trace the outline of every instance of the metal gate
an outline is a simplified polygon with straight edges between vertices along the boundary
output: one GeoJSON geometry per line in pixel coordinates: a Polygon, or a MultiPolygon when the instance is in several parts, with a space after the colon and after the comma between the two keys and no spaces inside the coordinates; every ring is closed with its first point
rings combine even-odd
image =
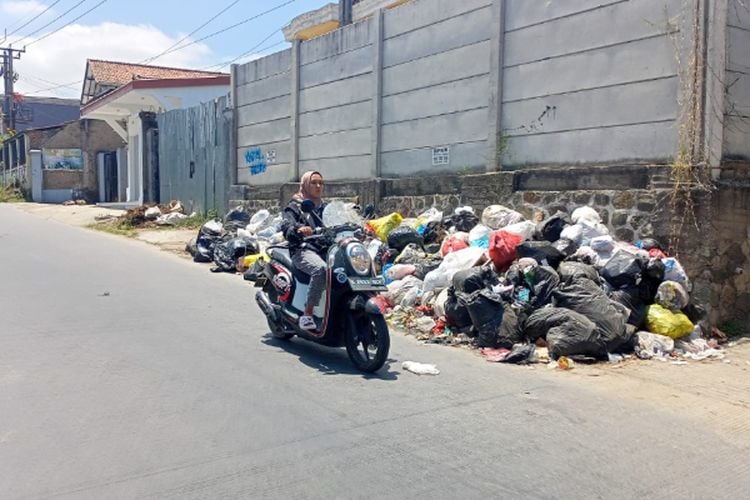
{"type": "Polygon", "coordinates": [[[226,96],[216,100],[189,109],[169,111],[158,115],[159,189],[161,202],[166,203],[172,200],[180,200],[188,213],[193,212],[205,213],[212,209],[223,215],[227,208],[227,200],[230,181],[230,147],[231,119],[225,118],[223,112],[227,104],[226,96]]]}

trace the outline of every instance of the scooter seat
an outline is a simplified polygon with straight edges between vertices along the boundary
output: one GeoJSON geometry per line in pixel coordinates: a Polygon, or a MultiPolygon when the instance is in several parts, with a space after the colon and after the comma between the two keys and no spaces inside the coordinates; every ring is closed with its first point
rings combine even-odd
{"type": "Polygon", "coordinates": [[[288,248],[274,247],[269,250],[269,256],[270,258],[278,261],[292,270],[293,266],[290,253],[288,248]]]}

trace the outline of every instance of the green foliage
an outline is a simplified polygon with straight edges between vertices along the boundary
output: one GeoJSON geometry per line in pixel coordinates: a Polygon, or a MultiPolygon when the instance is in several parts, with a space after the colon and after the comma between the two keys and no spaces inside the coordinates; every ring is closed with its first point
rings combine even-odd
{"type": "Polygon", "coordinates": [[[21,189],[14,186],[4,186],[0,185],[0,203],[9,203],[24,202],[25,198],[21,189]]]}
{"type": "Polygon", "coordinates": [[[736,321],[732,320],[727,320],[722,322],[718,324],[719,329],[723,332],[730,338],[743,336],[748,333],[746,328],[736,321]]]}
{"type": "Polygon", "coordinates": [[[128,220],[123,217],[94,223],[85,226],[88,228],[116,235],[130,237],[135,237],[137,233],[135,228],[128,220]]]}

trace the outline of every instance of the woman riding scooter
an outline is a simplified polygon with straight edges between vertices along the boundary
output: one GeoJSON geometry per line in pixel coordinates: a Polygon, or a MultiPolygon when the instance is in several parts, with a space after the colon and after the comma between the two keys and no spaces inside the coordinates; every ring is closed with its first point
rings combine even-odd
{"type": "Polygon", "coordinates": [[[311,276],[308,295],[303,315],[299,317],[299,327],[310,332],[317,329],[313,314],[313,310],[320,300],[326,286],[326,264],[314,248],[309,248],[304,242],[304,238],[312,235],[315,228],[322,227],[322,216],[325,205],[322,199],[324,182],[321,174],[315,170],[304,173],[300,181],[299,191],[293,196],[283,213],[282,231],[288,242],[293,265],[299,270],[311,276]],[[315,205],[314,210],[309,214],[302,212],[301,205],[304,200],[311,200],[315,205]]]}

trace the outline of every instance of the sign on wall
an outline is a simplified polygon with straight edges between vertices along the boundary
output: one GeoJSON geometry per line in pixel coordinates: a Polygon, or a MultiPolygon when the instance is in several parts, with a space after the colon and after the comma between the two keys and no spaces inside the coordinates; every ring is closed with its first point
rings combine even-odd
{"type": "Polygon", "coordinates": [[[43,149],[42,154],[43,168],[51,170],[79,170],[83,169],[83,159],[81,149],[43,149]]]}

